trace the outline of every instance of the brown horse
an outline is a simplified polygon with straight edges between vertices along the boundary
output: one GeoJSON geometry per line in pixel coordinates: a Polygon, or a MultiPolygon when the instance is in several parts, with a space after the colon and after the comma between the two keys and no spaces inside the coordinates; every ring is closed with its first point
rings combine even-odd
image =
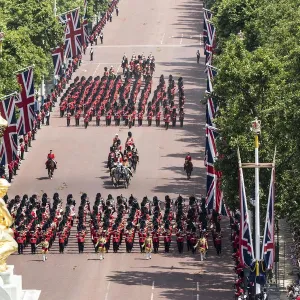
{"type": "Polygon", "coordinates": [[[186,172],[188,181],[190,179],[193,169],[193,165],[191,161],[186,161],[184,165],[184,169],[186,172]]]}
{"type": "Polygon", "coordinates": [[[54,173],[55,167],[55,162],[51,159],[50,158],[47,162],[46,166],[48,171],[48,176],[51,180],[52,178],[54,173]]]}

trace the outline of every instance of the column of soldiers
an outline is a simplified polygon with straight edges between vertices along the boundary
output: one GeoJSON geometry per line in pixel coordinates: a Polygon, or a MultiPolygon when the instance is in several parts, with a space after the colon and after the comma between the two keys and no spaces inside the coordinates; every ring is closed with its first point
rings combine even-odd
{"type": "MultiPolygon", "coordinates": [[[[111,243],[113,253],[119,252],[121,243],[125,242],[126,252],[130,253],[133,249],[134,243],[138,241],[140,253],[146,253],[146,259],[151,259],[151,252],[158,253],[162,241],[165,253],[169,253],[172,241],[176,240],[178,252],[190,251],[194,254],[198,250],[200,254],[201,260],[205,260],[208,247],[209,227],[214,246],[219,256],[221,252],[221,218],[217,212],[213,211],[211,218],[208,217],[204,198],[200,202],[192,195],[186,205],[183,197],[179,196],[175,201],[166,196],[165,201],[161,201],[155,196],[152,201],[146,197],[142,199],[141,203],[132,195],[127,199],[121,195],[116,198],[116,203],[111,194],[105,201],[98,192],[92,210],[86,193],[82,194],[77,217],[77,234],[78,252],[83,253],[87,237],[90,237],[96,253],[100,252],[100,258],[104,260],[104,254],[110,250],[111,243]]],[[[15,238],[19,246],[18,253],[22,254],[26,246],[31,244],[31,253],[35,255],[38,245],[42,245],[42,251],[45,255],[52,246],[57,236],[59,253],[63,253],[68,242],[75,218],[75,201],[72,196],[68,194],[65,212],[62,208],[62,201],[57,193],[54,193],[52,207],[46,193],[40,201],[36,195],[29,198],[25,194],[22,199],[18,196],[11,200],[5,199],[8,204],[8,208],[15,220],[14,227],[15,238]]],[[[237,275],[242,277],[242,269],[238,264],[238,254],[233,255],[237,260],[237,275]]],[[[233,234],[233,246],[238,247],[238,232],[233,234]]]]}
{"type": "MultiPolygon", "coordinates": [[[[24,250],[29,244],[31,247],[31,253],[34,255],[39,244],[48,243],[47,252],[51,247],[56,237],[57,231],[57,227],[60,225],[61,221],[65,216],[62,215],[62,202],[57,193],[54,193],[52,207],[46,193],[44,193],[41,199],[38,199],[37,195],[33,195],[29,197],[25,194],[22,199],[17,195],[14,199],[8,200],[8,198],[5,199],[7,203],[8,209],[15,220],[13,227],[14,236],[18,244],[18,253],[22,255],[24,250]]],[[[44,249],[47,248],[43,246],[44,249]]]]}

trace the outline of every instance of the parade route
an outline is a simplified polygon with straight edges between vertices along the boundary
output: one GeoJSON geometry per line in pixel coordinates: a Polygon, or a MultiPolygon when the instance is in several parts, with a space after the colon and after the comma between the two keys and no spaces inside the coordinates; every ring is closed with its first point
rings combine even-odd
{"type": "MultiPolygon", "coordinates": [[[[148,56],[150,52],[154,55],[156,62],[151,98],[162,73],[168,79],[169,74],[173,74],[176,84],[179,77],[183,77],[186,100],[185,107],[185,119],[183,127],[170,128],[166,131],[163,127],[147,126],[145,121],[142,127],[135,126],[131,131],[140,156],[140,161],[128,189],[113,187],[106,166],[107,158],[113,137],[118,133],[124,147],[129,127],[106,127],[102,117],[100,127],[96,127],[94,120],[88,128],[74,126],[75,122],[72,118],[70,127],[66,127],[66,118],[60,118],[58,109],[52,113],[49,126],[40,130],[34,142],[10,188],[9,197],[26,194],[31,195],[35,193],[41,196],[45,191],[50,198],[56,191],[64,200],[70,192],[79,205],[81,193],[86,192],[92,204],[98,191],[105,197],[111,193],[115,198],[122,193],[126,198],[132,194],[137,198],[157,196],[162,201],[167,193],[172,199],[180,194],[185,197],[193,194],[198,197],[205,194],[206,170],[204,165],[205,149],[205,106],[200,103],[204,96],[206,88],[203,57],[199,66],[196,62],[196,52],[199,48],[203,56],[201,41],[202,26],[200,22],[202,14],[202,3],[197,0],[120,0],[118,18],[114,13],[112,22],[107,24],[104,30],[104,44],[94,46],[94,62],[89,60],[89,47],[83,57],[82,65],[73,76],[103,76],[103,67],[112,65],[121,74],[120,62],[124,53],[130,58],[133,53],[148,56]],[[55,154],[59,165],[52,180],[48,179],[45,167],[46,156],[51,148],[55,154]],[[187,180],[183,169],[184,159],[188,151],[192,156],[194,169],[191,180],[187,180]]],[[[40,300],[123,300],[158,299],[183,300],[217,300],[230,299],[232,295],[233,273],[233,264],[230,258],[229,228],[225,228],[222,258],[217,257],[210,239],[207,261],[201,262],[199,256],[186,252],[178,254],[174,241],[170,253],[164,254],[161,246],[158,254],[153,254],[151,260],[146,260],[135,244],[133,253],[120,252],[107,254],[104,261],[100,261],[97,254],[90,252],[79,254],[65,254],[49,253],[47,262],[43,262],[40,255],[12,255],[7,262],[15,265],[15,274],[23,274],[23,287],[27,289],[36,289],[41,290],[40,300]]],[[[224,219],[222,226],[227,227],[228,220],[224,219]]],[[[178,94],[174,101],[178,103],[178,94]]],[[[53,247],[57,247],[56,241],[53,247]]]]}

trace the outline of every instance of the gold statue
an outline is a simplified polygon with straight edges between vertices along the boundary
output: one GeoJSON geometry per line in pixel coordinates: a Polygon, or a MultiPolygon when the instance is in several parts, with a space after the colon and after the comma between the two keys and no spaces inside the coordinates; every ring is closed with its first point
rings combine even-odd
{"type": "Polygon", "coordinates": [[[10,228],[13,223],[13,219],[9,212],[3,199],[3,198],[7,193],[8,189],[10,185],[6,179],[0,179],[0,272],[3,272],[7,270],[6,259],[13,253],[18,249],[18,245],[13,237],[13,230],[10,228]]]}

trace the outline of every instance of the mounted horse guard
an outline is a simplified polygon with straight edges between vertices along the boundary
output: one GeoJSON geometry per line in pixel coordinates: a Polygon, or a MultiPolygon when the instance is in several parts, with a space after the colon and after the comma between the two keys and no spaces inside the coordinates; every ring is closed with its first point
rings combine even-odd
{"type": "Polygon", "coordinates": [[[57,167],[57,162],[53,159],[55,159],[55,156],[51,149],[50,152],[47,156],[47,160],[45,164],[46,166],[47,171],[48,169],[48,176],[51,180],[53,177],[54,171],[57,167]]]}
{"type": "Polygon", "coordinates": [[[185,158],[184,169],[186,172],[188,181],[190,179],[193,169],[192,159],[190,155],[190,154],[189,152],[185,158]]]}

